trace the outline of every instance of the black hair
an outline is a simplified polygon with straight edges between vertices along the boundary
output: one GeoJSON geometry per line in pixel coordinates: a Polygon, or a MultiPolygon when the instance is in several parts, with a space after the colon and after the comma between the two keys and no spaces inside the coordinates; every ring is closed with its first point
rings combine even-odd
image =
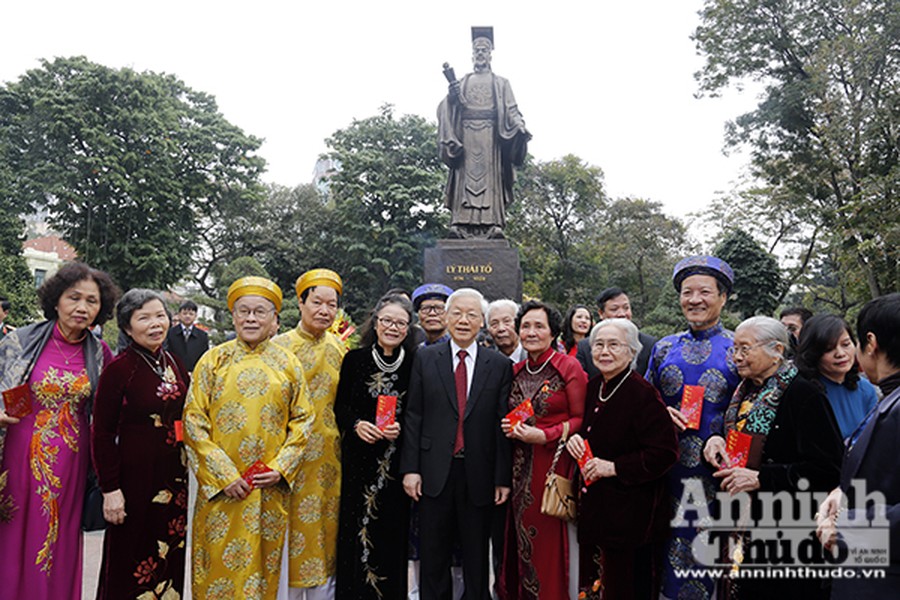
{"type": "Polygon", "coordinates": [[[107,273],[93,268],[81,262],[73,262],[63,266],[51,277],[44,282],[37,292],[45,318],[49,320],[58,319],[57,307],[59,300],[64,292],[80,281],[90,279],[96,283],[100,291],[101,303],[100,309],[91,326],[103,324],[112,317],[115,305],[121,292],[107,273]]]}
{"type": "Polygon", "coordinates": [[[562,325],[562,317],[557,309],[550,305],[537,300],[530,300],[522,305],[516,317],[515,325],[517,333],[520,331],[521,321],[525,314],[533,310],[540,310],[544,311],[547,317],[552,336],[551,342],[560,336],[562,325]]]}
{"type": "Polygon", "coordinates": [[[604,311],[605,303],[608,301],[621,295],[628,295],[623,288],[613,286],[605,289],[597,296],[596,300],[597,306],[600,311],[604,311]]]}
{"type": "Polygon", "coordinates": [[[860,341],[860,348],[864,351],[869,343],[868,334],[872,332],[880,347],[893,367],[900,367],[900,293],[892,293],[874,299],[867,303],[860,312],[857,318],[857,331],[860,341]]]}
{"type": "Polygon", "coordinates": [[[0,309],[1,309],[7,312],[10,311],[11,307],[11,302],[5,297],[0,296],[0,309]]]}
{"type": "Polygon", "coordinates": [[[133,288],[124,294],[119,301],[116,307],[116,318],[119,329],[131,340],[131,336],[125,331],[130,327],[130,322],[134,312],[146,305],[150,301],[157,300],[161,303],[167,315],[171,320],[171,316],[162,296],[157,292],[149,289],[133,288]]]}
{"type": "MultiPolygon", "coordinates": [[[[304,290],[300,295],[300,303],[303,304],[306,300],[311,292],[319,286],[310,286],[304,290]]],[[[336,294],[337,298],[337,306],[340,307],[341,305],[341,293],[335,289],[336,294]]],[[[331,289],[330,286],[325,286],[331,289]]]]}
{"type": "Polygon", "coordinates": [[[576,343],[572,326],[572,320],[575,314],[579,309],[583,309],[587,311],[591,319],[591,326],[588,330],[588,336],[594,324],[593,316],[590,310],[587,306],[580,304],[576,304],[569,308],[563,320],[561,329],[562,341],[567,352],[571,350],[576,343]]]}
{"type": "Polygon", "coordinates": [[[414,351],[416,347],[415,337],[412,333],[413,325],[413,310],[411,302],[403,295],[399,294],[388,294],[379,299],[366,321],[361,329],[359,347],[367,347],[377,343],[377,336],[375,328],[378,313],[387,305],[396,305],[400,307],[407,313],[408,321],[407,334],[401,345],[405,348],[408,353],[414,351]]]}
{"type": "Polygon", "coordinates": [[[795,306],[786,308],[779,313],[779,320],[787,316],[795,315],[799,316],[804,326],[813,316],[813,312],[805,307],[799,306],[795,306]]]}
{"type": "Polygon", "coordinates": [[[180,304],[179,308],[179,312],[185,310],[189,310],[194,312],[198,312],[198,305],[194,302],[190,300],[185,300],[180,304]]]}
{"type": "MultiPolygon", "coordinates": [[[[844,333],[848,333],[855,345],[856,340],[848,323],[838,315],[828,314],[818,314],[805,322],[800,334],[794,358],[795,365],[802,376],[824,391],[824,387],[819,380],[820,371],[819,364],[822,356],[834,348],[844,333]]],[[[843,384],[849,390],[857,390],[859,378],[858,365],[854,359],[854,367],[846,374],[843,384]]]]}

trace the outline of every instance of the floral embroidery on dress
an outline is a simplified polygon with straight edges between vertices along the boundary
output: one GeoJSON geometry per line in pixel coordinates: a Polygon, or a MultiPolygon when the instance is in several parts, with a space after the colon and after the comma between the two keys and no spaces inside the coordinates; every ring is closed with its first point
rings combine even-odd
{"type": "MultiPolygon", "coordinates": [[[[384,455],[377,460],[376,477],[375,481],[367,486],[363,493],[365,511],[360,523],[360,529],[358,536],[362,546],[362,553],[360,558],[365,574],[366,584],[373,588],[380,599],[382,594],[378,584],[387,578],[377,574],[369,562],[369,555],[374,547],[368,528],[369,524],[378,519],[378,495],[388,482],[394,479],[389,473],[392,457],[397,450],[396,441],[390,441],[384,455]]],[[[367,382],[367,390],[375,403],[379,395],[394,395],[398,397],[395,418],[399,419],[402,413],[402,404],[400,400],[406,392],[395,392],[394,384],[398,378],[396,374],[389,375],[377,370],[367,382]]]]}
{"type": "Polygon", "coordinates": [[[50,367],[41,380],[32,383],[32,392],[38,405],[43,406],[36,414],[34,431],[29,448],[29,466],[37,485],[36,492],[40,496],[42,511],[48,520],[48,533],[35,559],[35,564],[40,565],[41,571],[50,574],[53,564],[53,548],[58,538],[59,522],[59,510],[58,501],[62,485],[60,478],[54,471],[59,448],[51,443],[56,438],[61,437],[66,446],[76,454],[79,450],[77,441],[79,436],[78,410],[82,402],[89,396],[91,387],[86,371],[77,374],[50,367]]]}

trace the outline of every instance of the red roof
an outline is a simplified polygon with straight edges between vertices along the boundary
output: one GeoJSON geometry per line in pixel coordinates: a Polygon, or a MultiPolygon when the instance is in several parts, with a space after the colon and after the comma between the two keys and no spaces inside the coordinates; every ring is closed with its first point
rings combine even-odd
{"type": "Polygon", "coordinates": [[[70,261],[77,259],[77,254],[73,247],[56,235],[48,235],[31,239],[23,242],[23,248],[30,248],[41,252],[56,253],[61,260],[70,261]]]}

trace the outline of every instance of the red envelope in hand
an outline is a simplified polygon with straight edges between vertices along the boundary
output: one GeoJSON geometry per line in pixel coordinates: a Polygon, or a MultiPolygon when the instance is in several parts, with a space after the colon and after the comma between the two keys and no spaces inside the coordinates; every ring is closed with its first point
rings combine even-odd
{"type": "Polygon", "coordinates": [[[506,418],[510,421],[510,426],[514,427],[518,424],[523,422],[530,417],[534,415],[534,410],[530,397],[517,406],[507,414],[506,418]]]}
{"type": "Polygon", "coordinates": [[[735,430],[730,430],[726,439],[726,452],[730,459],[730,463],[729,468],[740,467],[746,467],[751,449],[752,436],[748,434],[735,430]]]}
{"type": "Polygon", "coordinates": [[[183,420],[175,420],[174,423],[174,429],[176,442],[184,442],[183,429],[183,420]]]}
{"type": "Polygon", "coordinates": [[[25,384],[3,391],[2,394],[5,406],[5,412],[10,416],[16,418],[21,418],[31,414],[32,410],[30,395],[27,385],[25,384]]]}
{"type": "Polygon", "coordinates": [[[255,488],[252,478],[255,475],[269,472],[273,470],[262,461],[259,460],[254,463],[243,473],[242,477],[250,486],[251,490],[255,488]]]}
{"type": "Polygon", "coordinates": [[[397,402],[397,396],[393,395],[379,395],[377,400],[376,417],[376,426],[379,430],[384,431],[386,427],[395,423],[397,402]]]}
{"type": "Polygon", "coordinates": [[[705,390],[704,386],[690,385],[684,385],[680,411],[687,417],[686,429],[691,429],[698,430],[700,426],[702,411],[702,406],[705,390]]]}
{"type": "Polygon", "coordinates": [[[587,479],[584,475],[584,467],[588,461],[594,458],[592,450],[587,440],[583,441],[585,449],[581,457],[577,461],[579,467],[582,472],[582,476],[584,480],[586,485],[591,485],[595,480],[591,479],[587,479]]]}

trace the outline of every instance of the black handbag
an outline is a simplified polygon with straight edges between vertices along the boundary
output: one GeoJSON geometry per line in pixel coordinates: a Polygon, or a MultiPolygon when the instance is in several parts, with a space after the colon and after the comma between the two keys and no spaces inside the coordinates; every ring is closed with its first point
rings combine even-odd
{"type": "Polygon", "coordinates": [[[107,521],[103,518],[103,495],[98,482],[96,474],[92,466],[89,466],[87,476],[87,483],[85,491],[81,525],[83,531],[87,532],[105,530],[108,525],[107,521]]]}

